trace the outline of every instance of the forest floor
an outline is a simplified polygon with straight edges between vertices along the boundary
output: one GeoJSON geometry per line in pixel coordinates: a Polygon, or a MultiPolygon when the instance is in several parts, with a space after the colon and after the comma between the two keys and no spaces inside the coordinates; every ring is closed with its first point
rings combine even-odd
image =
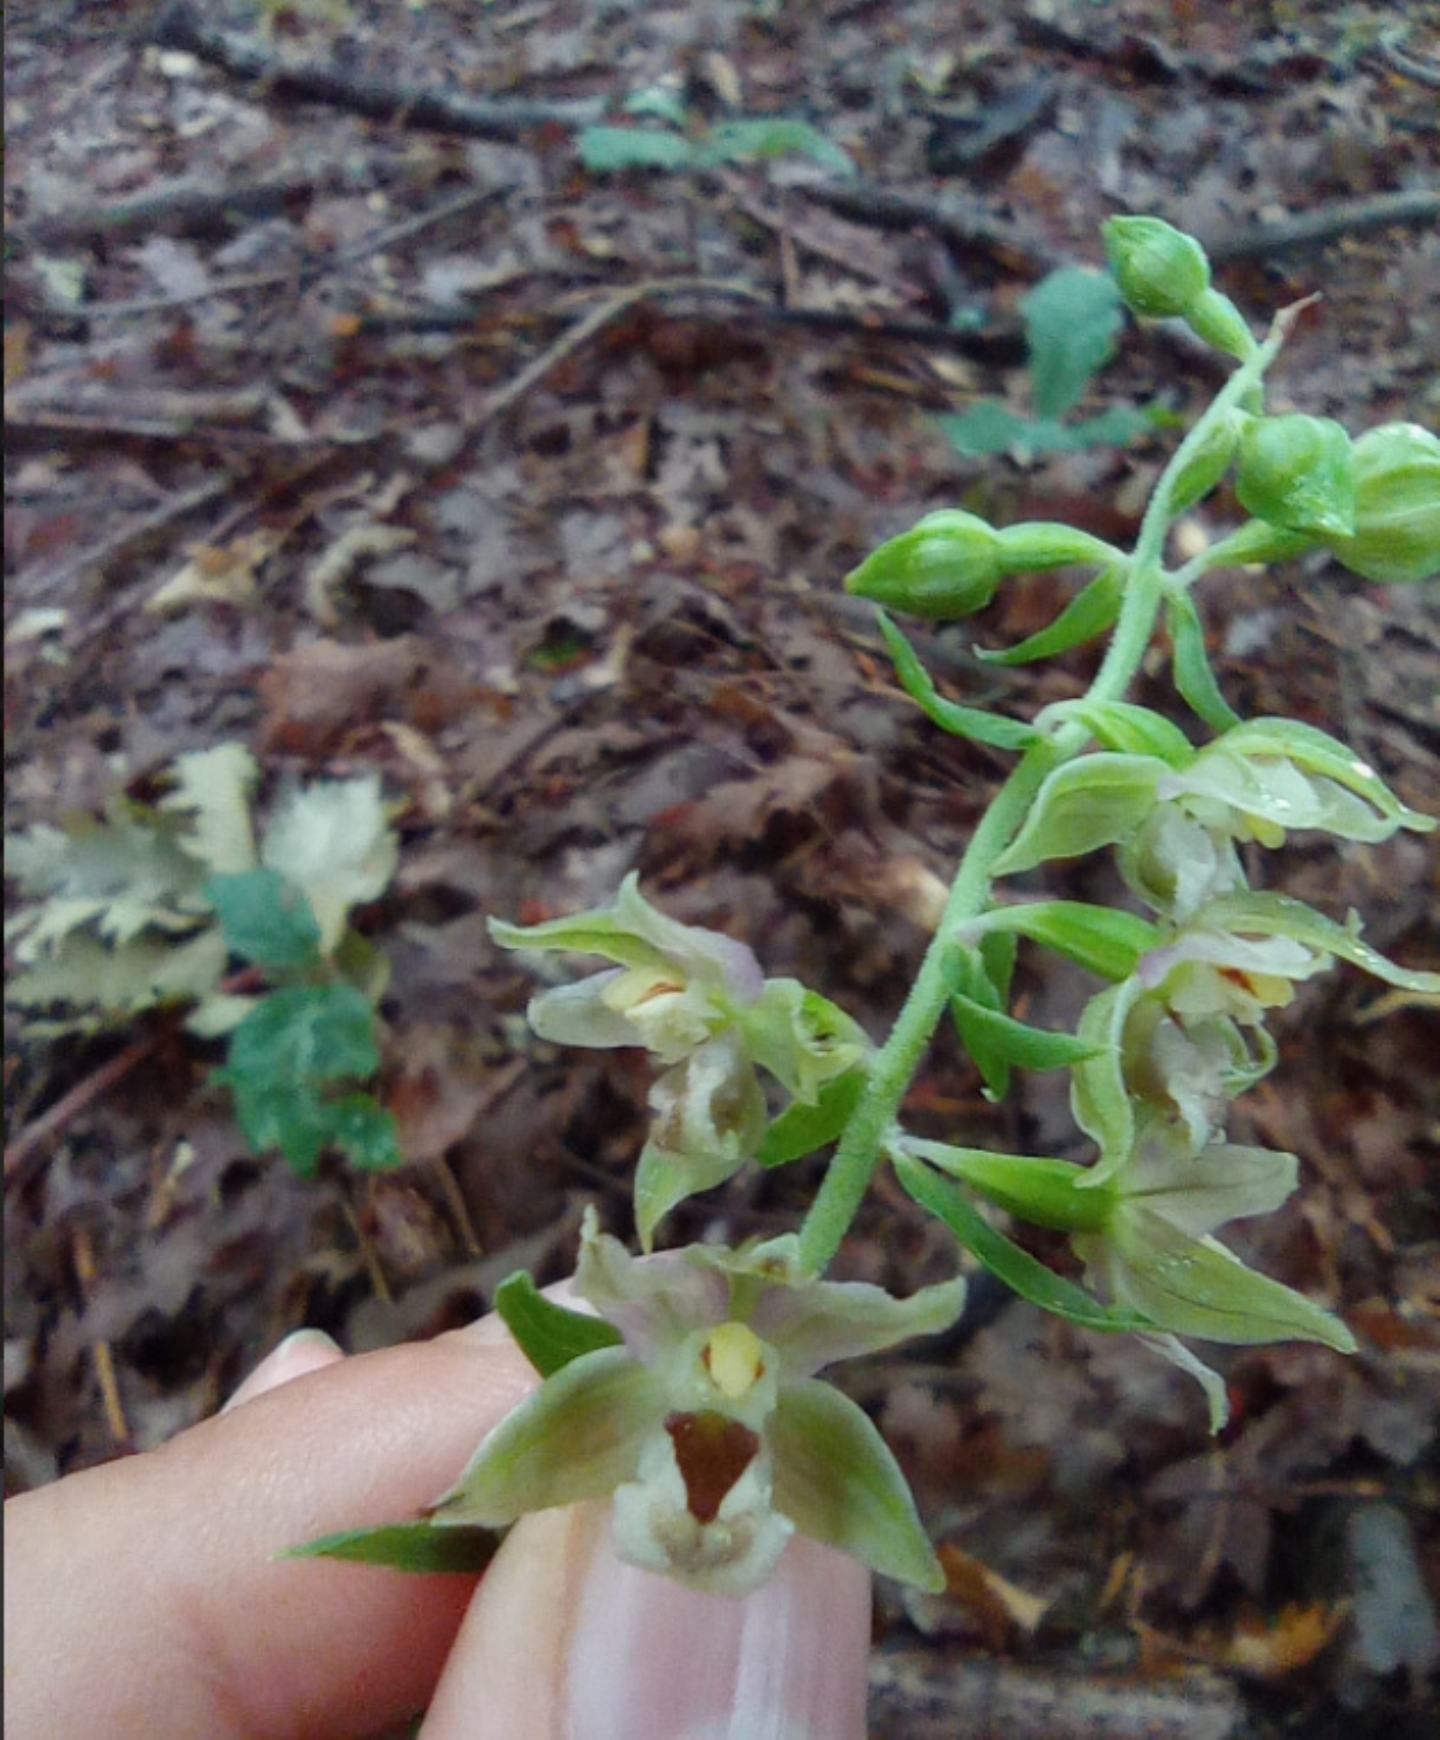
{"type": "MultiPolygon", "coordinates": [[[[1158,423],[1126,446],[965,459],[936,419],[986,400],[1027,408],[1019,300],[1057,264],[1101,262],[1098,224],[1117,210],[1156,212],[1206,239],[1222,285],[1261,326],[1283,304],[1323,291],[1272,377],[1270,404],[1347,422],[1440,421],[1440,33],[1435,6],[932,0],[743,5],[355,0],[347,23],[298,4],[261,37],[254,5],[76,4],[7,8],[6,759],[12,832],[152,795],[172,757],[229,741],[259,757],[265,787],[376,770],[397,810],[399,872],[361,926],[390,962],[382,1088],[410,1163],[395,1173],[302,1178],[250,1153],[211,1074],[220,1054],[163,1014],[86,1035],[8,1017],[5,1253],[6,1491],[155,1444],[208,1413],[281,1334],[313,1323],[354,1351],[439,1332],[480,1312],[510,1270],[566,1274],[585,1202],[624,1237],[648,1080],[642,1057],[556,1050],[525,1036],[526,973],[487,938],[486,914],[532,919],[602,903],[630,869],[671,913],[729,931],[884,1034],[922,954],[944,884],[1010,758],[937,733],[898,690],[870,616],[840,586],[862,555],[936,506],[1073,523],[1125,542],[1176,435],[1158,423]],[[690,136],[740,115],[803,116],[832,150],[703,170],[591,171],[576,151],[579,128],[656,89],[684,102],[690,136]],[[329,82],[276,76],[277,57],[329,69],[329,82]]],[[[881,1600],[874,1731],[893,1737],[1025,1733],[1121,1740],[1430,1733],[1440,1570],[1440,1101],[1436,1019],[1342,968],[1308,984],[1278,1021],[1279,1069],[1236,1107],[1235,1136],[1301,1155],[1303,1188],[1235,1249],[1341,1311],[1362,1342],[1351,1361],[1307,1345],[1220,1351],[1235,1419],[1211,1442],[1198,1390],[1135,1344],[1070,1330],[979,1278],[953,1335],[845,1374],[900,1454],[953,1574],[945,1598],[881,1600]]],[[[1440,784],[1440,620],[1434,588],[1385,591],[1316,558],[1205,582],[1200,601],[1222,686],[1242,715],[1292,715],[1341,734],[1413,806],[1434,811],[1440,784]]],[[[1414,967],[1440,961],[1436,836],[1368,847],[1298,839],[1255,872],[1337,916],[1358,907],[1374,944],[1414,967]]],[[[1006,671],[971,656],[1041,627],[1074,581],[1050,574],[1007,587],[978,621],[915,637],[950,696],[1022,716],[1081,692],[1095,655],[1006,671]]],[[[908,1116],[946,1140],[1083,1158],[1060,1076],[1029,1075],[996,1107],[957,1048],[941,1041],[916,1082],[908,1116]]],[[[1082,407],[1202,406],[1221,378],[1213,358],[1162,326],[1131,327],[1082,407]]],[[[950,1235],[881,1183],[846,1246],[843,1271],[905,1291],[953,1272],[950,1235]]],[[[669,1232],[734,1240],[790,1228],[818,1176],[810,1162],[691,1199],[669,1232]]],[[[1028,1020],[1073,1021],[1081,975],[1030,959],[1019,982],[1028,1020]]],[[[1103,856],[1033,884],[1102,901],[1118,888],[1103,856]]],[[[1181,528],[1197,549],[1234,519],[1224,491],[1181,528]]],[[[1136,698],[1173,710],[1158,648],[1136,698]]]]}

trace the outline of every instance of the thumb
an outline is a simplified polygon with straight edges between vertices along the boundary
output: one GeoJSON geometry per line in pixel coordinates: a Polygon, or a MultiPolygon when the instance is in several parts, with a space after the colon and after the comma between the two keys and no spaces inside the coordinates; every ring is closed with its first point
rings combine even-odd
{"type": "Polygon", "coordinates": [[[611,1545],[608,1504],[593,1503],[527,1515],[516,1525],[476,1591],[424,1723],[420,1740],[473,1740],[523,1735],[528,1740],[863,1740],[870,1619],[869,1574],[857,1561],[800,1537],[792,1538],[774,1574],[762,1588],[740,1599],[702,1593],[618,1560],[611,1545]]]}

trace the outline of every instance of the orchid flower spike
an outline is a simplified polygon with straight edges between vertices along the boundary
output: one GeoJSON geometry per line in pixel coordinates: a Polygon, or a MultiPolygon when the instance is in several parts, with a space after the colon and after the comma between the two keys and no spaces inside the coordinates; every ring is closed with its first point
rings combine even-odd
{"type": "Polygon", "coordinates": [[[569,1360],[486,1438],[456,1486],[433,1509],[434,1523],[503,1526],[527,1512],[610,1496],[615,1547],[622,1559],[713,1593],[742,1596],[767,1580],[793,1530],[852,1555],[876,1570],[934,1592],[945,1582],[900,1469],[874,1426],[855,1403],[813,1375],[820,1367],[949,1327],[962,1309],[965,1285],[959,1278],[900,1300],[871,1285],[822,1282],[800,1276],[792,1236],[747,1249],[696,1248],[637,1261],[599,1228],[592,1208],[585,1218],[576,1288],[624,1338],[569,1360]]]}

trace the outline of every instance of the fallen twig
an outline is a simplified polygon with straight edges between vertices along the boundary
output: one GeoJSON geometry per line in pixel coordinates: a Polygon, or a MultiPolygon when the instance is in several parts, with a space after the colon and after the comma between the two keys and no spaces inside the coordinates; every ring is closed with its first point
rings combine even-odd
{"type": "Polygon", "coordinates": [[[1417,188],[1335,203],[1270,223],[1258,223],[1227,234],[1200,237],[1212,260],[1218,263],[1306,247],[1320,246],[1339,236],[1395,226],[1422,225],[1440,220],[1440,188],[1417,188]]]}
{"type": "Polygon", "coordinates": [[[4,1150],[4,1184],[22,1183],[48,1150],[49,1146],[82,1111],[111,1090],[159,1047],[167,1029],[158,1027],[142,1035],[79,1082],[22,1131],[4,1150]]]}
{"type": "Polygon", "coordinates": [[[857,222],[888,230],[927,229],[952,246],[964,250],[983,249],[1008,271],[1027,277],[1040,277],[1063,262],[1041,243],[985,211],[860,183],[824,182],[797,186],[795,192],[857,222]]]}
{"type": "Polygon", "coordinates": [[[304,289],[323,276],[336,272],[454,217],[505,196],[505,187],[469,188],[427,210],[396,223],[377,228],[347,248],[286,267],[220,279],[196,289],[161,296],[83,306],[65,318],[104,322],[173,309],[220,297],[287,283],[304,289]]]}
{"type": "Polygon", "coordinates": [[[605,109],[604,100],[536,101],[513,99],[474,99],[454,93],[402,86],[354,76],[335,67],[290,60],[267,52],[252,38],[237,33],[207,28],[183,0],[160,13],[149,38],[158,46],[185,51],[235,77],[259,82],[279,96],[322,103],[412,129],[510,141],[548,125],[575,127],[598,121],[605,109]]]}
{"type": "Polygon", "coordinates": [[[105,566],[192,513],[197,512],[225,494],[236,480],[228,474],[212,478],[124,522],[97,544],[69,558],[48,572],[36,576],[27,583],[27,591],[35,596],[51,595],[68,587],[88,573],[105,566]]]}

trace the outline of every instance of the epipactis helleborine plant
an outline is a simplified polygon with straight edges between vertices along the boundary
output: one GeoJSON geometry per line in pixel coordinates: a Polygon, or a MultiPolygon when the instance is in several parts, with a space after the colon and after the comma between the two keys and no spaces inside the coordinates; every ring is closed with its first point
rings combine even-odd
{"type": "Polygon", "coordinates": [[[1424,582],[1440,574],[1440,439],[1411,423],[1387,424],[1354,440],[1332,419],[1264,413],[1264,381],[1303,305],[1281,313],[1263,342],[1212,280],[1201,246],[1159,219],[1127,216],[1105,226],[1105,243],[1118,293],[1138,317],[1179,319],[1236,365],[1159,476],[1131,552],[1061,524],[993,527],[974,513],[943,509],[881,547],[848,578],[849,590],[872,600],[902,686],[940,729],[1019,755],[962,856],[942,919],[895,1025],[879,1046],[840,1008],[791,979],[767,979],[748,946],[659,913],[629,876],[609,907],[525,928],[491,921],[505,948],[599,957],[609,969],[537,994],[528,1015],[538,1036],[561,1045],[644,1048],[657,1060],[650,1131],[635,1172],[635,1222],[646,1253],[675,1207],[741,1173],[836,1148],[798,1233],[733,1250],[707,1245],[633,1259],[587,1212],[575,1289],[598,1316],[564,1310],[518,1274],[500,1288],[495,1305],[545,1379],[537,1393],[494,1431],[423,1524],[316,1544],[312,1551],[434,1568],[434,1541],[504,1527],[526,1512],[609,1496],[617,1551],[630,1562],[721,1594],[742,1595],[766,1579],[795,1530],[927,1590],[944,1582],[897,1464],[864,1413],[816,1371],[952,1324],[964,1300],[960,1279],[897,1300],[878,1288],[822,1280],[881,1164],[982,1263],[1033,1303],[1094,1331],[1134,1333],[1201,1381],[1215,1430],[1226,1419],[1226,1387],[1180,1337],[1242,1345],[1303,1338],[1349,1353],[1355,1338],[1325,1305],[1245,1266],[1214,1234],[1229,1222],[1274,1211],[1298,1187],[1297,1157],[1227,1141],[1229,1104],[1277,1062],[1265,1020],[1337,959],[1364,969],[1413,999],[1440,1002],[1440,973],[1397,967],[1364,943],[1354,914],[1340,923],[1296,901],[1249,887],[1240,847],[1278,848],[1297,830],[1369,845],[1437,823],[1404,805],[1365,761],[1317,727],[1285,718],[1240,719],[1218,687],[1191,589],[1209,570],[1324,551],[1349,572],[1385,585],[1424,582]],[[1090,689],[1025,723],[945,698],[887,611],[946,621],[966,617],[1023,574],[1067,564],[1094,571],[1052,625],[988,659],[1022,664],[1109,636],[1090,689]],[[899,1121],[908,1086],[947,1011],[991,1098],[1004,1097],[1016,1068],[1069,1070],[1073,1118],[1096,1148],[1093,1162],[997,1153],[910,1135],[899,1121]],[[1019,940],[1045,947],[1102,980],[1071,1034],[1033,1028],[1009,1013],[1019,940]],[[1141,911],[995,894],[995,880],[1108,847],[1141,911]],[[1165,564],[1170,527],[1228,478],[1249,520],[1177,568],[1165,564]],[[1162,621],[1170,640],[1176,691],[1209,739],[1198,744],[1173,719],[1124,699],[1162,621]],[[1068,1234],[1084,1285],[1038,1262],[979,1206],[1068,1234]]]}

